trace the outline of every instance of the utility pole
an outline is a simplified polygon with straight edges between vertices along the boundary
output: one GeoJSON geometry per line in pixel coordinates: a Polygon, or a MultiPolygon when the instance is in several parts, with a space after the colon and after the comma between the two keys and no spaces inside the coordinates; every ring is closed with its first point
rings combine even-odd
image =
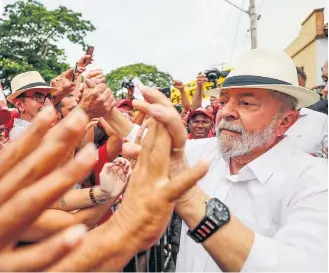
{"type": "Polygon", "coordinates": [[[249,16],[250,22],[251,43],[251,47],[252,49],[256,49],[258,45],[257,32],[257,21],[260,17],[256,14],[256,7],[255,0],[249,0],[250,4],[249,5],[249,9],[246,11],[227,0],[223,0],[225,1],[236,8],[245,13],[249,16]]]}
{"type": "Polygon", "coordinates": [[[252,49],[256,49],[258,44],[257,33],[257,18],[256,9],[255,0],[250,0],[249,14],[250,22],[251,43],[251,47],[252,49]]]}

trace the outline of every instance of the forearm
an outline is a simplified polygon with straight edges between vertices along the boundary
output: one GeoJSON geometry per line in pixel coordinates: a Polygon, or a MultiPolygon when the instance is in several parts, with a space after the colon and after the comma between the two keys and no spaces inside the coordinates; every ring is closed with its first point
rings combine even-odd
{"type": "Polygon", "coordinates": [[[183,89],[181,90],[180,91],[182,100],[182,104],[183,108],[185,111],[189,111],[191,107],[190,101],[189,100],[184,89],[183,89]]]}
{"type": "Polygon", "coordinates": [[[88,228],[92,228],[96,226],[97,224],[102,218],[107,211],[111,208],[115,201],[116,200],[112,199],[106,202],[106,203],[98,205],[81,210],[80,209],[77,213],[73,214],[75,221],[77,224],[81,223],[86,225],[88,228]]]}
{"type": "Polygon", "coordinates": [[[107,143],[107,145],[108,161],[110,162],[112,161],[118,156],[122,149],[122,145],[123,143],[121,139],[118,136],[114,135],[110,137],[107,143]]]}
{"type": "Polygon", "coordinates": [[[193,96],[192,100],[191,109],[192,111],[200,107],[201,107],[202,103],[202,88],[197,87],[196,91],[193,96]]]}
{"type": "MultiPolygon", "coordinates": [[[[230,222],[221,228],[203,243],[204,247],[223,272],[224,271],[240,272],[252,248],[254,237],[254,232],[245,226],[235,217],[231,216],[230,222]]],[[[186,224],[191,231],[199,224],[205,215],[206,207],[205,201],[209,200],[211,198],[203,192],[199,187],[195,187],[192,197],[188,197],[194,201],[188,201],[188,204],[183,202],[177,204],[176,211],[186,224]]]]}
{"type": "MultiPolygon", "coordinates": [[[[76,189],[68,191],[67,193],[54,204],[49,208],[52,209],[57,209],[65,211],[71,211],[79,209],[82,209],[90,207],[95,205],[91,202],[89,195],[89,188],[85,188],[87,189],[76,189]]],[[[95,187],[93,192],[96,199],[97,200],[103,201],[108,199],[108,194],[104,193],[99,187],[95,187]]]]}
{"type": "Polygon", "coordinates": [[[125,137],[129,134],[132,129],[133,125],[133,123],[126,119],[123,114],[121,114],[118,110],[114,108],[108,115],[109,116],[104,116],[105,121],[107,122],[120,138],[124,138],[125,137]]]}

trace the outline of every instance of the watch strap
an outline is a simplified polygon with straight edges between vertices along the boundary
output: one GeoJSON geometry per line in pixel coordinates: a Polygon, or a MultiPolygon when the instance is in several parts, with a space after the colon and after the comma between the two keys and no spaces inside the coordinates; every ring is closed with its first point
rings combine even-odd
{"type": "Polygon", "coordinates": [[[192,239],[198,243],[202,243],[203,242],[219,229],[219,228],[225,224],[224,222],[220,225],[217,224],[212,220],[206,216],[205,216],[198,226],[192,231],[188,231],[187,233],[192,239]]]}
{"type": "Polygon", "coordinates": [[[228,208],[221,202],[217,199],[215,198],[211,200],[214,200],[218,202],[222,205],[222,211],[226,211],[227,213],[227,219],[225,219],[214,213],[218,213],[218,210],[214,210],[210,215],[207,213],[208,209],[208,202],[206,202],[206,215],[194,230],[192,231],[189,230],[187,233],[195,242],[200,243],[204,242],[204,241],[210,237],[219,229],[224,225],[227,224],[230,219],[228,208]]]}

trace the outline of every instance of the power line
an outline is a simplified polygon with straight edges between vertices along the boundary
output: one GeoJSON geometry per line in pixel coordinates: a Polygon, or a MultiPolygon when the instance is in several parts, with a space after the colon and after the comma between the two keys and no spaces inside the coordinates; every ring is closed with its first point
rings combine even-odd
{"type": "MultiPolygon", "coordinates": [[[[238,36],[238,32],[241,19],[241,17],[242,13],[240,12],[239,14],[238,21],[235,34],[234,38],[233,43],[230,59],[230,64],[232,61],[233,55],[235,50],[237,37],[238,36]]],[[[245,0],[241,0],[241,5],[239,5],[243,7],[244,1],[245,0]]],[[[238,9],[242,10],[241,8],[238,9]]]]}

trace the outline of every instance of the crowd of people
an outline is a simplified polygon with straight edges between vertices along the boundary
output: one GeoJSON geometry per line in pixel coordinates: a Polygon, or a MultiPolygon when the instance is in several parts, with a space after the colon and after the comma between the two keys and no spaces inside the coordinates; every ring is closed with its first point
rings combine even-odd
{"type": "Polygon", "coordinates": [[[197,74],[197,89],[191,101],[186,97],[183,81],[175,80],[173,85],[181,92],[182,110],[178,111],[167,97],[155,88],[145,87],[142,91],[144,100],[134,99],[134,86],[129,86],[127,98],[116,100],[108,86],[102,70],[88,71],[88,66],[93,60],[93,56],[85,55],[78,61],[78,70],[69,69],[47,84],[38,71],[29,71],[18,75],[11,80],[11,94],[6,98],[16,109],[0,109],[0,246],[0,270],[8,271],[120,271],[129,265],[135,255],[142,258],[138,265],[140,271],[145,271],[148,257],[147,252],[161,237],[170,223],[170,243],[176,272],[209,271],[328,271],[328,162],[328,111],[327,98],[328,61],[323,64],[322,73],[325,84],[321,100],[315,92],[306,88],[307,76],[285,53],[256,49],[246,53],[239,59],[222,85],[207,91],[211,104],[202,108],[203,85],[208,80],[203,72],[197,74]]]}

